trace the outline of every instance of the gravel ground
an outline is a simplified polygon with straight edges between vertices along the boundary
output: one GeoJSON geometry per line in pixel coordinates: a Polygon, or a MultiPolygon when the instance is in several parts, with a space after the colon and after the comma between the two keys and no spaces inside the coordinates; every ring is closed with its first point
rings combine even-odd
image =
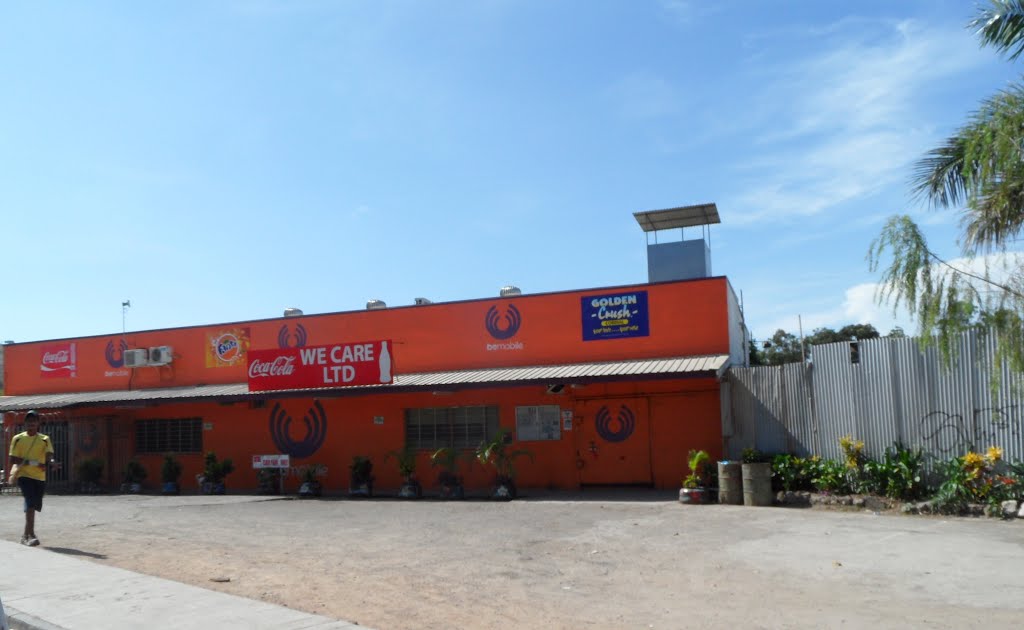
{"type": "MultiPolygon", "coordinates": [[[[645,491],[541,493],[510,503],[331,499],[305,500],[244,496],[48,496],[36,528],[45,548],[51,551],[381,628],[682,628],[728,623],[742,628],[905,627],[958,628],[983,624],[1018,626],[1024,617],[1024,521],[922,517],[812,509],[680,505],[672,493],[645,491]]],[[[0,535],[14,542],[20,538],[22,520],[20,496],[0,495],[0,535]]]]}

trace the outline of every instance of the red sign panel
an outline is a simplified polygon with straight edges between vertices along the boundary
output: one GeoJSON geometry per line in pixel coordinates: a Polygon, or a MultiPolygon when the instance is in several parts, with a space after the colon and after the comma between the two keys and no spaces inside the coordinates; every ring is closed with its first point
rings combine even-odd
{"type": "Polygon", "coordinates": [[[389,340],[341,343],[333,345],[261,350],[250,350],[248,354],[248,385],[250,391],[354,386],[393,383],[393,377],[391,347],[393,343],[389,340]]]}
{"type": "Polygon", "coordinates": [[[76,376],[77,367],[76,346],[74,341],[43,346],[40,350],[40,368],[41,376],[45,378],[67,378],[76,376]]]}

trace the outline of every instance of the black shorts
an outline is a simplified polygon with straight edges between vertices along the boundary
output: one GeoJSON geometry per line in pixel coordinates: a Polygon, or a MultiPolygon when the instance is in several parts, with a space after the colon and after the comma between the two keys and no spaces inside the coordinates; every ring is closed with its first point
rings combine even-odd
{"type": "Polygon", "coordinates": [[[42,511],[43,498],[45,491],[45,481],[38,480],[22,476],[19,476],[17,481],[24,498],[24,511],[27,512],[31,509],[38,511],[42,511]]]}

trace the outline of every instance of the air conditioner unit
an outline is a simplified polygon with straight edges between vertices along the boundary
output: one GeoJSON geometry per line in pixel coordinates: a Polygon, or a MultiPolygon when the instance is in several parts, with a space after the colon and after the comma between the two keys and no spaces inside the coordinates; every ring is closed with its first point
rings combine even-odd
{"type": "Polygon", "coordinates": [[[148,365],[149,355],[149,350],[144,348],[140,349],[132,349],[123,351],[124,367],[134,368],[141,367],[148,365]]]}
{"type": "Polygon", "coordinates": [[[149,365],[166,365],[171,363],[173,359],[173,352],[170,346],[149,347],[149,365]]]}

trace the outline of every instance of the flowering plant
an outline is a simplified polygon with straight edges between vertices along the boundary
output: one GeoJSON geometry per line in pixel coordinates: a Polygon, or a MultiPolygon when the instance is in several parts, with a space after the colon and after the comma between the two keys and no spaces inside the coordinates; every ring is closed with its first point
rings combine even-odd
{"type": "Polygon", "coordinates": [[[961,457],[955,458],[946,465],[945,475],[946,479],[940,487],[937,497],[939,504],[948,509],[962,509],[966,503],[980,503],[997,504],[1008,499],[1020,499],[1023,490],[1020,477],[1001,464],[1003,453],[1002,449],[996,446],[990,446],[984,454],[972,450],[961,457]]]}

